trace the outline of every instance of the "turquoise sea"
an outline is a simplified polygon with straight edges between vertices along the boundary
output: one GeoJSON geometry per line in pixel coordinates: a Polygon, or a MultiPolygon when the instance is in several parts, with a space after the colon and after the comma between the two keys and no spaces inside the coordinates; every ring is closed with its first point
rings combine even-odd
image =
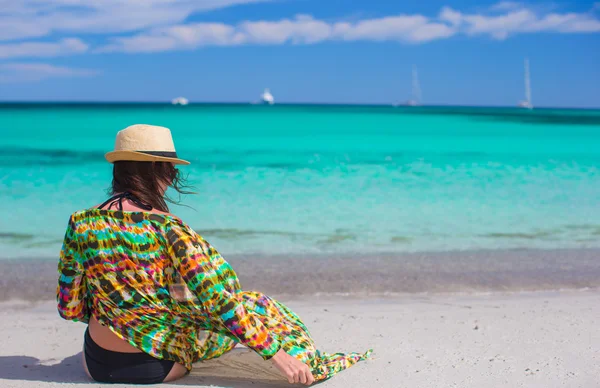
{"type": "Polygon", "coordinates": [[[116,131],[136,122],[171,127],[179,155],[193,163],[184,169],[199,194],[182,198],[187,207],[175,206],[170,209],[194,227],[223,253],[272,253],[293,254],[331,253],[358,256],[376,252],[441,251],[512,248],[600,248],[600,111],[578,110],[487,108],[275,105],[269,106],[203,104],[184,106],[160,104],[0,104],[0,258],[43,258],[55,261],[70,213],[104,201],[111,177],[111,167],[102,156],[113,147],[116,131]]]}

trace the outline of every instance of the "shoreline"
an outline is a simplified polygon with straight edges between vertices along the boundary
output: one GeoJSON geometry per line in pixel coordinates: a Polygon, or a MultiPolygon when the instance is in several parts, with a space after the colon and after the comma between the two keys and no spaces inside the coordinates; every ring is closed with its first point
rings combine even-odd
{"type": "MultiPolygon", "coordinates": [[[[370,387],[397,388],[400,380],[402,386],[419,387],[451,386],[496,388],[512,386],[557,387],[561,386],[589,388],[598,386],[600,337],[597,327],[600,322],[600,291],[525,293],[509,295],[436,295],[424,296],[408,295],[392,300],[355,300],[334,298],[326,300],[308,301],[281,300],[303,319],[320,349],[327,352],[374,349],[373,358],[360,363],[324,382],[323,386],[331,388],[370,387]]],[[[66,383],[75,388],[89,387],[90,382],[83,373],[81,362],[81,347],[85,325],[61,320],[53,302],[42,302],[26,306],[21,303],[1,302],[0,307],[0,329],[6,335],[0,354],[0,386],[10,388],[60,388],[66,383]]],[[[271,365],[252,352],[243,348],[236,353],[203,363],[196,363],[191,374],[180,381],[163,385],[167,388],[185,385],[247,388],[259,386],[284,388],[291,385],[277,382],[271,365]]],[[[115,388],[127,386],[115,384],[115,388]]]]}
{"type": "MultiPolygon", "coordinates": [[[[572,249],[550,250],[516,249],[512,250],[463,251],[349,255],[344,254],[310,255],[237,255],[225,256],[237,273],[244,290],[258,290],[274,297],[313,298],[345,297],[359,298],[395,297],[405,295],[471,295],[488,293],[594,289],[600,287],[600,249],[572,249]]],[[[0,301],[13,300],[38,301],[54,299],[57,281],[57,259],[10,259],[0,260],[0,301]]]]}

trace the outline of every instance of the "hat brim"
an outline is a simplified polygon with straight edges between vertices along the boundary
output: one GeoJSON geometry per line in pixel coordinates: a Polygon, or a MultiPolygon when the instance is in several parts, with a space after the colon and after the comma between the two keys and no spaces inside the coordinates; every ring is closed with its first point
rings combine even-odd
{"type": "Polygon", "coordinates": [[[108,162],[113,163],[119,161],[129,161],[152,162],[169,162],[178,165],[188,165],[191,163],[183,159],[152,155],[141,152],[131,151],[113,151],[105,154],[105,157],[108,162]]]}

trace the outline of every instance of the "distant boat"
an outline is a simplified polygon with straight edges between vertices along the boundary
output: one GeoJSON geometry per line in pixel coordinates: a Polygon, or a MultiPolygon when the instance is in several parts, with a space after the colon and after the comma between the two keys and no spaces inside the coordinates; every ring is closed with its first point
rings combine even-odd
{"type": "Polygon", "coordinates": [[[525,75],[524,73],[525,91],[525,100],[519,102],[518,106],[522,108],[529,109],[533,109],[532,101],[531,98],[531,94],[530,75],[529,60],[525,59],[524,65],[524,69],[525,75]]]}
{"type": "Polygon", "coordinates": [[[189,101],[184,97],[178,97],[176,98],[175,98],[170,102],[174,105],[188,105],[189,101]]]}
{"type": "Polygon", "coordinates": [[[397,104],[394,106],[401,106],[399,105],[410,106],[417,106],[421,105],[421,90],[419,81],[418,77],[418,73],[416,65],[413,65],[412,72],[412,87],[411,98],[403,104],[397,104]]]}
{"type": "Polygon", "coordinates": [[[261,102],[262,104],[273,105],[275,101],[273,95],[271,94],[269,88],[265,89],[261,96],[261,102]]]}

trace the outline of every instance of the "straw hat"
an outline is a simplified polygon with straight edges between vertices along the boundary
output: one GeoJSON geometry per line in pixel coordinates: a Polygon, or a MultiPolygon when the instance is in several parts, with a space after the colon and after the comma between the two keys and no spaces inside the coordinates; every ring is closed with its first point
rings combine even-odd
{"type": "Polygon", "coordinates": [[[105,157],[108,162],[113,163],[119,161],[167,162],[175,164],[189,164],[189,162],[178,158],[175,149],[170,130],[164,127],[141,124],[134,124],[122,130],[117,133],[114,151],[106,153],[105,157]]]}

